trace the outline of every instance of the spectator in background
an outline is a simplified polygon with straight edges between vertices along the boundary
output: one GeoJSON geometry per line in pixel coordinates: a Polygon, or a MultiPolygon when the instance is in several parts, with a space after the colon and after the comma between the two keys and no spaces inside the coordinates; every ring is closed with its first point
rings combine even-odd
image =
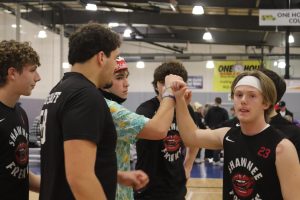
{"type": "Polygon", "coordinates": [[[29,147],[32,148],[40,147],[40,135],[41,137],[40,128],[40,116],[36,116],[34,120],[32,125],[29,131],[29,147]]]}
{"type": "Polygon", "coordinates": [[[229,119],[231,119],[235,117],[235,112],[234,107],[231,107],[230,110],[230,114],[229,119]]]}
{"type": "MultiPolygon", "coordinates": [[[[215,100],[215,105],[210,108],[207,113],[205,117],[205,122],[207,126],[211,129],[215,129],[223,122],[227,121],[229,118],[227,110],[225,108],[221,107],[222,101],[223,100],[219,97],[216,97],[215,100]]],[[[220,164],[220,150],[214,150],[213,153],[213,164],[220,164]]]]}
{"type": "Polygon", "coordinates": [[[288,110],[286,106],[286,103],[284,101],[280,101],[278,104],[278,108],[280,108],[276,111],[281,114],[281,116],[285,118],[291,122],[293,122],[293,113],[288,110]]]}
{"type": "MultiPolygon", "coordinates": [[[[204,122],[203,113],[203,108],[202,104],[198,102],[194,102],[193,107],[195,113],[195,117],[196,123],[198,127],[198,128],[202,129],[206,129],[206,127],[203,122],[204,122]]],[[[199,150],[196,157],[195,162],[196,163],[198,164],[204,162],[204,154],[205,149],[199,149],[199,150]]]]}

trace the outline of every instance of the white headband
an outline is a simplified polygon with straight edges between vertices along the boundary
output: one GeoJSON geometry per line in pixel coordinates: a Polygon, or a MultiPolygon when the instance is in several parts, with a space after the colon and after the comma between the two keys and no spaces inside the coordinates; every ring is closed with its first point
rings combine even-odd
{"type": "Polygon", "coordinates": [[[256,88],[260,91],[262,91],[261,86],[259,79],[253,76],[243,76],[245,77],[241,78],[235,86],[234,89],[235,89],[239,86],[243,85],[255,87],[256,88]]]}

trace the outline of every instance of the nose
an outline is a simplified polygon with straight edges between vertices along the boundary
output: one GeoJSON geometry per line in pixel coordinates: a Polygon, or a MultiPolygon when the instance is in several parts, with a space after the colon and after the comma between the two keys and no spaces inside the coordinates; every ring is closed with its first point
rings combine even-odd
{"type": "Polygon", "coordinates": [[[241,99],[241,103],[245,104],[247,99],[246,100],[246,95],[243,95],[241,99]]]}
{"type": "Polygon", "coordinates": [[[125,87],[129,87],[130,83],[129,85],[128,78],[126,78],[124,84],[125,87]]]}
{"type": "Polygon", "coordinates": [[[36,82],[37,82],[41,80],[41,78],[38,72],[36,70],[35,81],[36,82]]]}

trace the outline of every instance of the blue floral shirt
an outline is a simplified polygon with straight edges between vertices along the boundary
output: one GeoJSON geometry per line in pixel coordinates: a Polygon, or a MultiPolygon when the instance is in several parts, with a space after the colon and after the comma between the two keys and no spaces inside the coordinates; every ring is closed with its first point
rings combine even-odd
{"type": "MultiPolygon", "coordinates": [[[[116,150],[118,166],[118,170],[126,171],[130,171],[130,144],[135,144],[137,134],[143,129],[145,125],[150,119],[138,114],[132,112],[116,102],[111,100],[105,99],[107,103],[109,108],[118,134],[116,150]]],[[[131,187],[124,187],[118,184],[116,198],[118,200],[133,200],[133,193],[131,187]]]]}

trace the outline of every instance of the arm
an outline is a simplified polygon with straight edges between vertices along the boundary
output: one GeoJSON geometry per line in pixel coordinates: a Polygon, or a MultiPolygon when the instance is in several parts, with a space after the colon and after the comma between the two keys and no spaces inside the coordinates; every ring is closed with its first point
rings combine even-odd
{"type": "Polygon", "coordinates": [[[33,172],[29,171],[29,189],[34,192],[39,192],[40,188],[40,176],[34,174],[33,172]]]}
{"type": "Polygon", "coordinates": [[[103,190],[101,184],[96,176],[94,171],[96,156],[96,144],[92,142],[85,140],[68,140],[64,142],[65,167],[67,180],[74,195],[77,200],[87,200],[85,199],[93,200],[100,199],[107,200],[103,190]]]}
{"type": "Polygon", "coordinates": [[[131,187],[135,190],[138,190],[144,187],[148,184],[149,180],[149,179],[146,173],[141,170],[127,171],[120,171],[119,169],[118,174],[118,183],[125,186],[131,187]]]}
{"type": "Polygon", "coordinates": [[[179,130],[181,136],[186,146],[193,147],[202,147],[210,149],[223,149],[223,139],[225,135],[229,128],[223,128],[212,130],[208,129],[202,130],[204,129],[198,129],[196,125],[193,121],[190,115],[185,101],[184,94],[186,92],[187,88],[179,83],[181,82],[174,82],[172,88],[176,97],[176,117],[179,130]]]}
{"type": "Polygon", "coordinates": [[[167,98],[163,98],[161,102],[160,101],[160,106],[158,110],[151,120],[149,120],[144,127],[137,136],[139,138],[147,139],[152,140],[158,140],[162,139],[167,136],[168,129],[169,129],[173,119],[175,102],[172,98],[165,97],[167,98]]]}
{"type": "Polygon", "coordinates": [[[276,168],[280,183],[282,195],[285,200],[298,200],[300,197],[300,192],[299,188],[300,182],[300,168],[299,161],[296,150],[294,146],[289,140],[285,139],[284,139],[277,145],[276,150],[276,168]]]}
{"type": "Polygon", "coordinates": [[[188,180],[190,177],[191,172],[193,165],[195,159],[199,150],[199,148],[186,148],[186,154],[184,162],[184,165],[186,177],[188,180]]]}

